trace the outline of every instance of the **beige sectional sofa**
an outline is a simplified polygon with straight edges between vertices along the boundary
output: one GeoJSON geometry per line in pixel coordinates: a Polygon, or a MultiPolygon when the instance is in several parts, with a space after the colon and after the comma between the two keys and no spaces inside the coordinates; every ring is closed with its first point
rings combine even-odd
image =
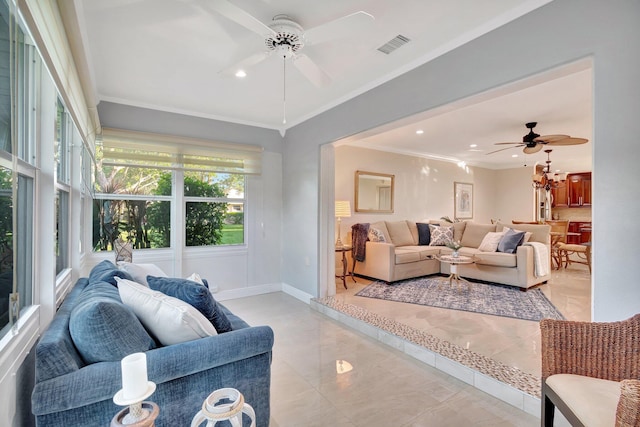
{"type": "MultiPolygon", "coordinates": [[[[517,247],[516,253],[484,252],[478,249],[485,235],[490,232],[502,231],[504,227],[514,228],[520,231],[531,232],[528,242],[539,242],[546,246],[546,256],[549,257],[550,229],[548,225],[512,224],[482,224],[471,222],[450,223],[430,221],[442,226],[454,226],[454,239],[462,244],[459,254],[475,257],[475,264],[458,265],[458,272],[462,277],[520,287],[525,289],[547,281],[550,276],[549,271],[535,271],[534,247],[530,245],[522,245],[517,247]]],[[[445,246],[437,246],[419,245],[419,236],[416,221],[381,221],[370,224],[370,228],[375,228],[383,234],[385,242],[366,241],[366,253],[364,261],[354,262],[354,274],[389,282],[439,273],[450,274],[450,265],[439,261],[434,257],[439,254],[449,254],[453,251],[445,246]]],[[[549,258],[545,263],[549,266],[549,258]]]]}

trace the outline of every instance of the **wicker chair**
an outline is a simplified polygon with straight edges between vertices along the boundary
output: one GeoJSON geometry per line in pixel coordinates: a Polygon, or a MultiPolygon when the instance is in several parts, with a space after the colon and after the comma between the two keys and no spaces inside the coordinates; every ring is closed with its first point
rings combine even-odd
{"type": "Polygon", "coordinates": [[[542,403],[541,421],[543,427],[553,427],[554,410],[556,406],[573,426],[608,426],[623,427],[640,426],[640,313],[631,318],[623,321],[606,323],[580,322],[544,319],[540,322],[542,363],[542,403]]]}

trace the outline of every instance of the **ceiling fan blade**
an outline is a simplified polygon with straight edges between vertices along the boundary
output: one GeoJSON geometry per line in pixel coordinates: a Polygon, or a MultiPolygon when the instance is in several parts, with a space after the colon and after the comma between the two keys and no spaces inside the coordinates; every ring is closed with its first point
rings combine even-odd
{"type": "Polygon", "coordinates": [[[549,141],[548,143],[552,145],[556,145],[560,146],[565,145],[576,145],[583,144],[589,141],[587,140],[589,139],[582,138],[569,137],[555,141],[549,141]]]}
{"type": "MultiPolygon", "coordinates": [[[[485,154],[488,155],[493,154],[498,152],[507,150],[513,148],[517,148],[518,146],[514,146],[512,147],[508,147],[497,150],[496,150],[485,154]]],[[[519,146],[522,146],[525,144],[520,144],[519,146]]]]}
{"type": "Polygon", "coordinates": [[[531,147],[526,146],[523,148],[523,152],[526,154],[533,154],[538,152],[542,149],[542,145],[540,144],[536,144],[535,146],[531,147]]]}
{"type": "Polygon", "coordinates": [[[545,135],[535,138],[534,141],[538,142],[542,142],[549,143],[558,140],[564,139],[566,138],[570,138],[570,136],[568,135],[559,134],[556,134],[552,135],[545,135]]]}
{"type": "Polygon", "coordinates": [[[305,39],[308,44],[319,44],[333,39],[351,37],[362,30],[375,19],[371,14],[363,11],[359,11],[328,22],[312,28],[305,31],[305,39]]]}
{"type": "Polygon", "coordinates": [[[248,68],[252,66],[257,64],[265,59],[270,56],[271,52],[261,52],[252,55],[218,72],[223,75],[232,76],[236,74],[239,70],[248,68]]]}
{"type": "Polygon", "coordinates": [[[318,87],[323,87],[329,85],[332,79],[314,62],[307,56],[303,54],[294,56],[293,61],[294,66],[311,82],[318,87]]]}
{"type": "Polygon", "coordinates": [[[494,145],[503,145],[512,144],[523,145],[523,143],[521,142],[503,142],[499,143],[495,143],[494,145]]]}
{"type": "Polygon", "coordinates": [[[209,5],[221,15],[264,37],[273,34],[277,33],[269,27],[244,10],[226,0],[212,0],[209,5]]]}

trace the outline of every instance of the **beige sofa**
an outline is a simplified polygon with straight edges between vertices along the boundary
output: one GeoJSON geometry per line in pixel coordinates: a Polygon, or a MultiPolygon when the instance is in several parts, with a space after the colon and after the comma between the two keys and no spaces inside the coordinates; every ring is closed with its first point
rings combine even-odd
{"type": "MultiPolygon", "coordinates": [[[[473,256],[476,263],[457,266],[459,275],[467,278],[515,286],[525,289],[547,281],[550,277],[550,273],[536,276],[535,268],[534,247],[527,245],[518,246],[515,254],[497,252],[481,252],[478,248],[487,232],[502,231],[505,226],[532,233],[528,242],[540,242],[546,246],[548,258],[550,241],[550,229],[549,225],[511,224],[482,224],[470,222],[441,223],[441,225],[454,227],[454,240],[460,241],[463,246],[459,251],[461,255],[473,256]]],[[[364,261],[354,262],[354,274],[389,282],[394,282],[400,280],[439,273],[450,274],[450,265],[439,261],[434,257],[439,254],[448,254],[453,251],[445,246],[435,246],[419,245],[418,229],[414,221],[382,221],[369,224],[371,228],[379,229],[384,236],[385,242],[366,241],[366,255],[364,261]]]]}

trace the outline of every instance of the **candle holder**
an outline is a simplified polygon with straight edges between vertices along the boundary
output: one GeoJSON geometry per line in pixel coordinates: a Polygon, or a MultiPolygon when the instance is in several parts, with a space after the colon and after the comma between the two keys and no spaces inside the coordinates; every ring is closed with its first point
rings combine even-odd
{"type": "Polygon", "coordinates": [[[125,426],[130,427],[155,427],[155,420],[159,414],[159,409],[158,405],[152,402],[138,402],[137,404],[133,404],[117,413],[111,421],[110,427],[121,427],[125,426]]]}
{"type": "Polygon", "coordinates": [[[120,406],[129,406],[117,414],[112,420],[111,425],[113,427],[119,426],[152,427],[159,413],[159,409],[156,403],[143,401],[156,391],[156,383],[147,380],[146,354],[142,353],[134,353],[122,359],[122,377],[123,387],[113,396],[113,402],[120,406]]]}
{"type": "Polygon", "coordinates": [[[129,399],[125,399],[123,395],[123,389],[117,392],[113,399],[114,403],[120,406],[129,406],[121,411],[112,419],[111,427],[118,426],[131,425],[137,427],[153,427],[155,418],[159,415],[159,408],[154,402],[144,402],[145,399],[155,392],[156,384],[148,380],[147,385],[147,390],[139,396],[129,399]]]}

